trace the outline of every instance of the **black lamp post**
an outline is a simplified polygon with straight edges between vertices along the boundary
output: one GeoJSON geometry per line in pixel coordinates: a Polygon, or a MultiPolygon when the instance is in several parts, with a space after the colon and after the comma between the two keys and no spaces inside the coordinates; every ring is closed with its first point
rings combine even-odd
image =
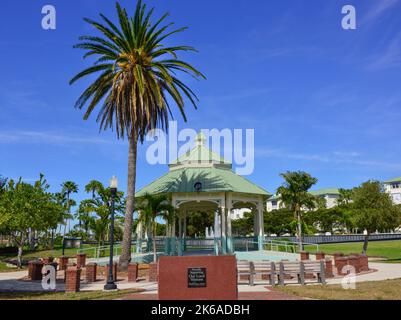
{"type": "Polygon", "coordinates": [[[110,251],[109,262],[108,279],[106,285],[104,286],[104,290],[116,290],[118,286],[114,283],[113,270],[113,256],[114,234],[114,208],[115,198],[117,193],[118,181],[117,179],[114,175],[110,181],[111,199],[111,212],[110,233],[110,251]]]}

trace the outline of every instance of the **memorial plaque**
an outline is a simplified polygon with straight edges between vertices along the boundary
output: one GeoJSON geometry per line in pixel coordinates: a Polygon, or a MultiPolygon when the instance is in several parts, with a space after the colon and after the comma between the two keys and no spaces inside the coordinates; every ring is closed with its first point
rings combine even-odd
{"type": "Polygon", "coordinates": [[[206,268],[188,268],[188,288],[203,288],[207,287],[206,270],[206,268]]]}

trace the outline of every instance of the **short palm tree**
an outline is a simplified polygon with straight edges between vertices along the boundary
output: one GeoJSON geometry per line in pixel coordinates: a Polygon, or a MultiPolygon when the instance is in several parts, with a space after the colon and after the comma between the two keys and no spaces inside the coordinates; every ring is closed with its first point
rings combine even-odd
{"type": "Polygon", "coordinates": [[[87,120],[97,105],[101,105],[97,117],[101,131],[109,128],[115,130],[118,138],[127,138],[129,143],[127,200],[126,206],[124,232],[120,265],[126,267],[131,257],[130,253],[135,195],[137,145],[138,141],[143,142],[144,138],[149,131],[158,127],[167,130],[169,117],[172,113],[170,102],[177,106],[185,121],[185,97],[196,109],[198,99],[194,92],[183,82],[177,76],[177,72],[189,74],[196,78],[204,77],[199,71],[186,62],[179,59],[176,53],[188,51],[197,51],[191,46],[164,46],[165,40],[173,35],[185,30],[187,28],[169,29],[173,23],[162,25],[169,14],[165,14],[155,22],[151,21],[154,9],[148,10],[139,0],[133,17],[129,17],[126,10],[117,3],[118,25],[100,13],[101,22],[85,19],[89,24],[100,32],[101,36],[84,36],[80,37],[81,42],[74,47],[87,51],[84,57],[95,56],[97,59],[93,65],[76,75],[70,82],[72,84],[82,78],[97,74],[97,78],[82,94],[76,102],[76,107],[80,109],[87,105],[83,119],[87,120]]]}
{"type": "MultiPolygon", "coordinates": [[[[78,185],[75,183],[71,181],[67,181],[62,184],[62,192],[65,196],[67,209],[66,218],[64,223],[63,242],[65,237],[67,225],[67,221],[72,218],[72,216],[70,212],[70,209],[72,202],[69,196],[73,193],[77,193],[78,191],[78,185]]],[[[63,247],[63,252],[64,250],[64,245],[63,247]]]]}
{"type": "Polygon", "coordinates": [[[158,217],[162,218],[166,220],[166,222],[173,223],[174,221],[174,209],[167,197],[163,195],[156,196],[145,194],[138,204],[136,208],[139,212],[139,218],[140,220],[146,228],[150,228],[152,235],[152,239],[154,259],[153,261],[156,262],[157,260],[156,239],[156,235],[157,224],[156,220],[158,217]]]}
{"type": "Polygon", "coordinates": [[[314,208],[316,203],[316,198],[309,193],[309,189],[315,184],[317,183],[317,179],[305,172],[297,171],[299,172],[288,172],[281,174],[285,181],[282,186],[277,189],[277,193],[280,197],[285,207],[294,212],[294,218],[296,219],[297,229],[297,234],[299,242],[299,250],[303,250],[302,237],[302,208],[314,208]]]}

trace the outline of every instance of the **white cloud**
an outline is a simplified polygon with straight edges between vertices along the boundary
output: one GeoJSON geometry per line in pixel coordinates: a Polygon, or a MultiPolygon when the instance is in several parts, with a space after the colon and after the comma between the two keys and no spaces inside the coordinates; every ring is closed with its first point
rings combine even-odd
{"type": "Polygon", "coordinates": [[[30,131],[10,131],[6,132],[0,132],[0,144],[31,143],[41,144],[60,145],[77,145],[75,144],[83,145],[111,145],[123,144],[123,141],[105,139],[94,137],[85,137],[81,135],[71,135],[62,133],[52,132],[30,131]]]}
{"type": "Polygon", "coordinates": [[[378,167],[382,169],[385,168],[395,170],[401,170],[401,163],[392,163],[380,161],[366,159],[365,161],[359,157],[360,153],[353,151],[349,151],[345,152],[341,151],[336,151],[325,154],[318,154],[300,153],[294,152],[278,149],[255,149],[255,155],[260,157],[264,157],[271,158],[269,157],[280,158],[298,160],[313,161],[318,162],[322,162],[330,164],[348,164],[356,166],[378,167]]]}

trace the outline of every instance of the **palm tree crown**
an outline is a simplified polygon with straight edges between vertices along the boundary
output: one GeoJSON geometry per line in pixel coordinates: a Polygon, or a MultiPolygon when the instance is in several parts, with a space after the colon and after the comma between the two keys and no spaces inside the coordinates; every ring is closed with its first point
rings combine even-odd
{"type": "Polygon", "coordinates": [[[135,134],[143,141],[144,137],[148,131],[158,126],[166,129],[168,125],[168,117],[171,112],[168,96],[174,100],[185,120],[183,95],[196,107],[197,97],[191,89],[175,76],[177,70],[198,77],[204,77],[201,73],[189,64],[178,59],[177,52],[182,51],[197,51],[191,46],[164,46],[163,41],[170,36],[185,30],[187,28],[180,28],[168,31],[172,23],[161,26],[168,14],[163,15],[156,23],[152,24],[151,20],[154,9],[149,10],[146,14],[146,6],[139,1],[133,18],[129,18],[126,10],[122,8],[119,3],[116,4],[119,22],[118,27],[101,13],[102,23],[86,18],[85,21],[100,31],[103,36],[80,36],[81,42],[74,47],[88,51],[83,57],[96,56],[97,59],[92,66],[77,74],[70,82],[71,84],[82,78],[95,73],[101,73],[98,77],[82,94],[76,103],[76,108],[81,108],[88,103],[84,119],[88,118],[96,106],[102,102],[97,119],[100,124],[100,129],[115,128],[118,137],[135,134]]]}

